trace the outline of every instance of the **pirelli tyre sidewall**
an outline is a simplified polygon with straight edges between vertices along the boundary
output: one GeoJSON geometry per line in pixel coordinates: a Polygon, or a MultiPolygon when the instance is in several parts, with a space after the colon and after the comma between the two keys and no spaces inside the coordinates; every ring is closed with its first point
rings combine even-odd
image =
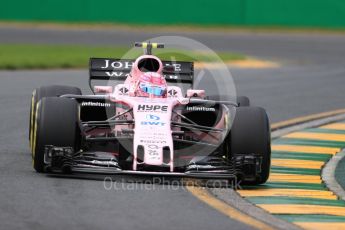
{"type": "Polygon", "coordinates": [[[37,105],[40,100],[45,97],[57,97],[66,94],[71,94],[80,95],[82,94],[80,89],[76,87],[59,85],[52,85],[50,86],[43,86],[35,89],[32,93],[30,105],[29,124],[29,142],[31,150],[32,153],[33,151],[33,142],[32,144],[33,136],[33,132],[35,128],[34,126],[35,124],[35,116],[37,105]]]}
{"type": "Polygon", "coordinates": [[[36,93],[37,89],[35,89],[32,93],[30,105],[29,123],[29,143],[31,151],[32,153],[32,144],[33,134],[35,118],[35,114],[37,105],[36,93]]]}
{"type": "Polygon", "coordinates": [[[230,151],[232,156],[235,156],[239,154],[243,155],[244,154],[261,156],[262,158],[261,171],[255,181],[248,182],[244,181],[244,183],[249,184],[261,184],[266,182],[269,176],[271,157],[271,144],[270,129],[269,120],[266,112],[263,108],[257,107],[237,107],[233,124],[231,128],[230,135],[230,151]]]}
{"type": "Polygon", "coordinates": [[[35,127],[33,139],[33,167],[38,172],[44,172],[45,169],[44,158],[45,145],[52,145],[58,147],[71,147],[76,148],[79,146],[80,136],[80,131],[78,123],[79,119],[78,110],[78,103],[74,99],[54,97],[49,97],[47,98],[42,98],[39,102],[37,106],[35,121],[35,127]]]}

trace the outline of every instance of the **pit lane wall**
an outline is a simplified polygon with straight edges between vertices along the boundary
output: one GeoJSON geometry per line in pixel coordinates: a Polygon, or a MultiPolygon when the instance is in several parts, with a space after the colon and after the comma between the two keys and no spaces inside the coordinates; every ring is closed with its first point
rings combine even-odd
{"type": "Polygon", "coordinates": [[[345,0],[291,0],[287,1],[267,0],[177,0],[170,1],[154,0],[147,1],[139,0],[124,1],[104,0],[18,0],[2,0],[0,10],[0,20],[37,21],[80,22],[105,22],[147,24],[190,24],[213,25],[258,26],[281,26],[304,27],[326,27],[334,28],[341,27],[345,28],[345,0]]]}

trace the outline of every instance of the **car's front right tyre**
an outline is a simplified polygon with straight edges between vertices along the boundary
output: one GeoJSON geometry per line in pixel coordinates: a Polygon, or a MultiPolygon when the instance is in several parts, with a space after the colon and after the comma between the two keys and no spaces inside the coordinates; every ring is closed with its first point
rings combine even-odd
{"type": "Polygon", "coordinates": [[[71,147],[76,148],[79,146],[80,136],[80,131],[78,123],[79,118],[78,111],[78,104],[74,99],[54,97],[48,97],[46,98],[42,98],[37,105],[35,116],[35,126],[33,138],[32,154],[33,166],[37,172],[45,172],[45,165],[44,161],[45,147],[48,145],[52,145],[58,147],[71,147]]]}
{"type": "Polygon", "coordinates": [[[32,144],[34,132],[33,134],[33,132],[35,128],[35,116],[36,110],[38,103],[42,98],[47,97],[58,97],[62,95],[67,94],[81,95],[82,93],[80,89],[76,87],[71,86],[57,85],[50,85],[48,86],[42,86],[38,88],[35,89],[32,93],[30,106],[29,125],[29,142],[31,150],[33,147],[33,142],[32,144]]]}

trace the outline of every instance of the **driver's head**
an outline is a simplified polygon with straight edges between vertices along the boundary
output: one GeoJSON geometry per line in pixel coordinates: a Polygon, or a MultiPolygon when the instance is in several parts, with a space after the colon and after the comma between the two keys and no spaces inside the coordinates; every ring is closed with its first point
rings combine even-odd
{"type": "Polygon", "coordinates": [[[164,77],[160,74],[155,72],[145,72],[139,77],[138,82],[136,93],[137,96],[159,98],[165,98],[167,95],[167,84],[164,77]]]}

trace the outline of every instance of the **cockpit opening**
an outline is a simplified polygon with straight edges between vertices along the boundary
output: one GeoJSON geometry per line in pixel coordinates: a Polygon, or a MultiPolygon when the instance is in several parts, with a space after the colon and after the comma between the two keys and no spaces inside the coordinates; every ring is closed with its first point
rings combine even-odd
{"type": "Polygon", "coordinates": [[[142,72],[157,72],[159,70],[160,66],[159,62],[156,59],[152,58],[143,58],[145,59],[141,59],[138,63],[138,69],[142,72]]]}

